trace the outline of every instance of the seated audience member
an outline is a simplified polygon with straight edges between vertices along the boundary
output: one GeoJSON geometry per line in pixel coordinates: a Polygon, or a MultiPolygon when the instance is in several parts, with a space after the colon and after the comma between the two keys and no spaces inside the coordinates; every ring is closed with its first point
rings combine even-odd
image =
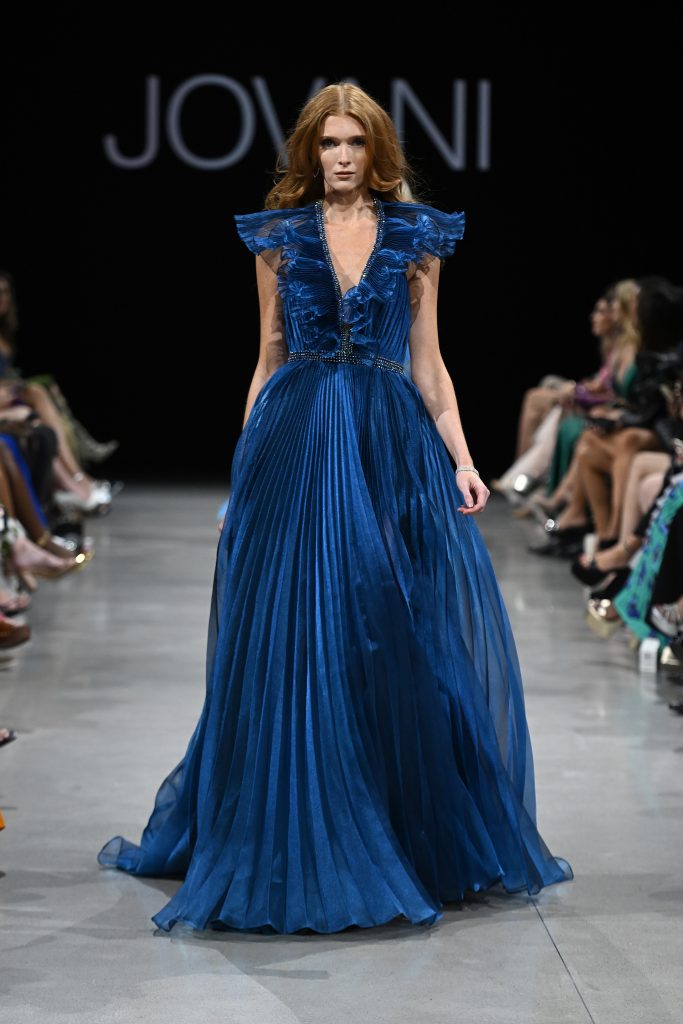
{"type": "Polygon", "coordinates": [[[627,394],[633,375],[633,362],[639,343],[639,334],[629,312],[638,289],[636,282],[628,280],[611,287],[597,302],[591,315],[592,332],[601,342],[602,365],[595,375],[580,382],[568,381],[557,387],[531,389],[525,397],[520,424],[529,422],[530,410],[538,408],[542,397],[545,412],[540,421],[534,416],[535,431],[510,468],[498,479],[491,482],[492,488],[505,496],[514,504],[538,488],[548,474],[551,461],[555,461],[555,473],[559,472],[560,459],[554,456],[560,438],[559,449],[564,455],[568,450],[569,437],[582,429],[585,418],[592,408],[600,408],[606,402],[617,400],[620,394],[627,394]]]}
{"type": "Polygon", "coordinates": [[[18,317],[17,304],[13,277],[6,271],[0,271],[0,376],[3,386],[0,396],[0,418],[6,423],[27,421],[50,428],[56,439],[57,450],[52,461],[53,474],[57,486],[53,491],[53,496],[65,510],[78,510],[85,513],[99,510],[111,504],[112,494],[111,484],[107,481],[93,479],[79,464],[70,444],[63,420],[52,396],[43,384],[24,379],[15,364],[18,317]]]}
{"type": "MultiPolygon", "coordinates": [[[[592,429],[583,432],[577,449],[578,467],[576,488],[569,504],[556,521],[546,531],[557,546],[557,553],[572,556],[579,552],[570,548],[594,527],[601,549],[618,544],[625,489],[632,461],[638,450],[665,451],[669,439],[670,419],[665,392],[683,373],[683,291],[662,278],[642,280],[638,308],[644,347],[636,357],[637,373],[628,410],[615,410],[615,415],[590,424],[592,429]]],[[[543,553],[555,553],[538,546],[530,549],[543,553]]]]}
{"type": "MultiPolygon", "coordinates": [[[[600,358],[604,366],[613,343],[622,332],[621,317],[634,323],[638,286],[636,280],[628,279],[610,286],[598,300],[590,316],[592,335],[600,340],[600,358]]],[[[530,448],[535,433],[547,414],[562,395],[572,395],[577,383],[558,375],[548,374],[537,386],[528,390],[524,396],[518,423],[515,460],[530,448]]],[[[587,387],[596,389],[602,387],[600,370],[596,375],[583,382],[587,387]]]]}

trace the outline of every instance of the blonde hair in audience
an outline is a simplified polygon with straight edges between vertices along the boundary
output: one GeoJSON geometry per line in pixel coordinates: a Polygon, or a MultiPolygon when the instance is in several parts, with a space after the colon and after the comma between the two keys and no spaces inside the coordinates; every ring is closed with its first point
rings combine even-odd
{"type": "Polygon", "coordinates": [[[621,350],[628,348],[640,349],[641,344],[641,334],[637,316],[637,299],[640,289],[638,283],[633,279],[623,279],[614,286],[614,299],[618,312],[618,332],[614,340],[614,350],[621,350]]]}

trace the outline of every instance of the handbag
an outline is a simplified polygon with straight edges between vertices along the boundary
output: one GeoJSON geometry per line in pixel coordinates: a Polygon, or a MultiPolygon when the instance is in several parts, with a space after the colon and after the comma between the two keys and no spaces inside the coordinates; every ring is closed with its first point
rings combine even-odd
{"type": "Polygon", "coordinates": [[[594,406],[610,403],[615,400],[615,393],[610,387],[599,391],[590,390],[580,381],[576,386],[574,393],[574,401],[580,406],[584,408],[590,408],[594,406]]]}

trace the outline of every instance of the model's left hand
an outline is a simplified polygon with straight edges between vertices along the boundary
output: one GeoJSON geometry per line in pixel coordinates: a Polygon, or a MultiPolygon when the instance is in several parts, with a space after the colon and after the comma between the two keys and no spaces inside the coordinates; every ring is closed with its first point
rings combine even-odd
{"type": "Polygon", "coordinates": [[[465,505],[458,508],[458,511],[465,515],[477,513],[483,510],[487,502],[490,492],[480,477],[473,473],[465,471],[457,474],[457,484],[463,495],[465,505]]]}

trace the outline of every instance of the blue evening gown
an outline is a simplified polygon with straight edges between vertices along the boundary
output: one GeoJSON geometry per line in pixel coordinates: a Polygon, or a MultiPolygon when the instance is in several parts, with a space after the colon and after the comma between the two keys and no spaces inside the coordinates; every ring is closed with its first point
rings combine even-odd
{"type": "Polygon", "coordinates": [[[445,213],[427,204],[387,201],[373,193],[377,216],[377,239],[359,283],[342,295],[326,240],[320,201],[301,207],[234,215],[239,235],[253,253],[262,253],[276,271],[290,358],[262,386],[235,448],[230,469],[230,499],[217,550],[208,635],[204,707],[183,758],[162,782],[139,845],[116,835],[98,853],[98,863],[139,875],[183,879],[181,886],[151,920],[166,931],[179,921],[191,927],[290,933],[304,928],[323,933],[381,924],[401,915],[414,924],[431,924],[443,917],[443,903],[499,883],[507,892],[537,893],[542,887],[574,877],[568,861],[552,855],[537,830],[533,761],[514,637],[487,550],[475,520],[456,511],[463,501],[448,453],[417,387],[404,371],[410,325],[408,264],[451,254],[464,231],[464,213],[445,213]]]}

